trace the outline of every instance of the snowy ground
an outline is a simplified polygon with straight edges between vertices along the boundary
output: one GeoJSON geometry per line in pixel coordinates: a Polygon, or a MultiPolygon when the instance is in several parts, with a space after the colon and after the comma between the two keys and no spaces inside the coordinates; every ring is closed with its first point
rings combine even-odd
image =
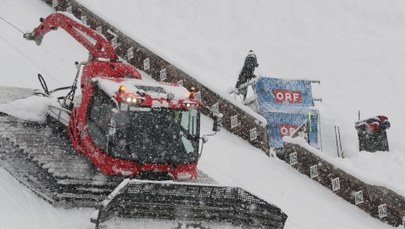
{"type": "MultiPolygon", "coordinates": [[[[316,95],[323,98],[323,103],[318,105],[324,118],[333,120],[341,126],[344,147],[348,159],[330,159],[368,182],[387,186],[405,194],[403,183],[405,155],[401,152],[405,147],[401,136],[405,135],[405,125],[402,121],[404,92],[400,89],[404,82],[405,68],[401,61],[405,55],[404,37],[405,3],[399,0],[386,1],[374,0],[365,3],[359,0],[334,0],[326,2],[321,0],[299,1],[254,0],[250,1],[232,0],[198,0],[194,1],[178,0],[167,1],[147,0],[132,1],[123,0],[118,4],[112,1],[101,0],[97,1],[79,0],[84,4],[122,30],[222,95],[235,83],[244,58],[250,48],[256,51],[260,66],[256,73],[284,78],[301,78],[321,80],[321,85],[315,88],[316,95]],[[354,124],[359,109],[363,118],[379,114],[388,115],[393,127],[388,132],[392,151],[373,154],[358,152],[354,124]]],[[[269,158],[237,137],[224,131],[207,143],[199,168],[222,184],[228,184],[240,186],[280,207],[289,217],[285,228],[390,228],[335,195],[330,191],[300,174],[281,161],[269,158]]],[[[22,31],[31,31],[38,23],[38,18],[53,12],[42,1],[2,0],[0,11],[0,49],[1,70],[0,86],[40,88],[36,76],[39,72],[46,78],[49,88],[68,85],[72,82],[75,72],[74,62],[87,59],[87,51],[62,31],[49,33],[40,48],[22,38],[22,33],[1,19],[6,19],[22,31]]],[[[91,228],[89,221],[91,209],[64,210],[51,207],[15,181],[10,175],[0,169],[0,228],[91,228]]],[[[206,133],[210,131],[211,121],[204,117],[202,129],[206,133]]]]}

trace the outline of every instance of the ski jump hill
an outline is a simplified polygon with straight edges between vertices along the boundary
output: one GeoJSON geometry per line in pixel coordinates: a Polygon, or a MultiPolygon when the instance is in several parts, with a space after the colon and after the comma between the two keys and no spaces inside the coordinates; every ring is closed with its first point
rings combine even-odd
{"type": "MultiPolygon", "coordinates": [[[[236,101],[231,101],[211,90],[172,64],[160,57],[120,31],[74,0],[44,0],[44,2],[57,11],[67,11],[86,24],[104,35],[113,45],[118,55],[137,68],[144,71],[157,81],[178,82],[188,88],[194,87],[198,89],[197,93],[205,107],[202,112],[208,116],[211,110],[217,110],[223,114],[223,126],[229,131],[245,140],[255,147],[261,149],[265,154],[270,156],[270,148],[266,120],[261,116],[236,101]]],[[[357,206],[374,217],[393,226],[405,225],[405,198],[386,188],[367,184],[334,166],[325,159],[317,150],[298,138],[284,138],[283,151],[276,155],[281,159],[288,163],[299,172],[316,181],[347,201],[357,206]]]]}

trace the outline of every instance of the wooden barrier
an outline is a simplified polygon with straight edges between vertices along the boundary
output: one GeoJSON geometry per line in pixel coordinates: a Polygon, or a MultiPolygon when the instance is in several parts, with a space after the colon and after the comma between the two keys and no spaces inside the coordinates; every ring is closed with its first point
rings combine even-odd
{"type": "Polygon", "coordinates": [[[223,126],[232,133],[239,136],[257,148],[262,150],[269,156],[269,146],[266,125],[262,120],[259,115],[255,116],[246,112],[242,109],[237,104],[227,100],[197,81],[192,77],[171,64],[126,35],[110,24],[74,0],[42,0],[57,11],[66,11],[73,14],[77,18],[87,25],[103,34],[107,39],[111,41],[118,55],[137,68],[142,70],[149,74],[157,81],[172,82],[178,82],[187,88],[195,87],[204,105],[202,113],[208,116],[212,117],[211,110],[219,110],[223,115],[223,126]]]}
{"type": "Polygon", "coordinates": [[[370,185],[336,167],[298,144],[288,143],[284,142],[284,152],[279,152],[278,157],[288,163],[302,174],[306,175],[331,190],[337,195],[360,208],[371,215],[371,216],[396,227],[400,225],[404,225],[405,215],[405,198],[390,190],[385,187],[370,185]]]}

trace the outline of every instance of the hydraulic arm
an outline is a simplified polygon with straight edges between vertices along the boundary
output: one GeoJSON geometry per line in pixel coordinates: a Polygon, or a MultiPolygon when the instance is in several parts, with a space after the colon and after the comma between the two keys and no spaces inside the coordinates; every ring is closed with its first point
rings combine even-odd
{"type": "Polygon", "coordinates": [[[118,60],[118,56],[112,46],[110,42],[102,35],[90,28],[84,25],[72,18],[65,14],[60,12],[57,12],[50,15],[44,19],[40,18],[41,24],[33,30],[33,32],[24,34],[24,38],[31,40],[35,40],[36,44],[40,45],[45,34],[52,30],[57,30],[55,29],[62,28],[67,32],[87,49],[89,50],[90,54],[90,59],[98,59],[100,58],[107,59],[113,62],[118,60]]]}

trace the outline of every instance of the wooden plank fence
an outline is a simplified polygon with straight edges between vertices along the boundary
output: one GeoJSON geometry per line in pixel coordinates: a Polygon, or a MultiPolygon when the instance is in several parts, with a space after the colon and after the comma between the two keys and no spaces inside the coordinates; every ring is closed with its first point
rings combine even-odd
{"type": "Polygon", "coordinates": [[[288,163],[294,168],[301,173],[316,181],[350,203],[351,203],[368,213],[373,217],[378,219],[391,225],[397,227],[405,224],[405,198],[402,196],[384,187],[371,185],[366,183],[344,171],[336,167],[332,164],[321,158],[307,149],[297,144],[284,142],[284,152],[279,153],[278,157],[288,163]]]}

